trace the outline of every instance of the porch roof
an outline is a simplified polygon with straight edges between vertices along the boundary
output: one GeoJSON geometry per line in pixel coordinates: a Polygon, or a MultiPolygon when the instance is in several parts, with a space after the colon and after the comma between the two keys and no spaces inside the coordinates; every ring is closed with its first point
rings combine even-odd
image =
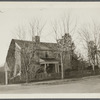
{"type": "Polygon", "coordinates": [[[40,64],[55,64],[60,62],[56,59],[54,58],[53,58],[40,58],[40,64]]]}

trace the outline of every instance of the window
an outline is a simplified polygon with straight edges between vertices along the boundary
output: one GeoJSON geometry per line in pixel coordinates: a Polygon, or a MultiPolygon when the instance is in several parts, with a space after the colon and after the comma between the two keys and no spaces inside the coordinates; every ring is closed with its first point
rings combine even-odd
{"type": "Polygon", "coordinates": [[[49,53],[45,52],[45,56],[47,59],[48,55],[48,54],[49,53]]]}

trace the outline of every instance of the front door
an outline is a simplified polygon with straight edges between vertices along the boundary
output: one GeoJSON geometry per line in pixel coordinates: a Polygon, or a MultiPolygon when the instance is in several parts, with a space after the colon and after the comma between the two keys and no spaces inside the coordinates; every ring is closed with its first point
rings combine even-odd
{"type": "Polygon", "coordinates": [[[46,70],[48,74],[53,73],[55,73],[55,64],[49,64],[48,66],[47,64],[46,70]]]}

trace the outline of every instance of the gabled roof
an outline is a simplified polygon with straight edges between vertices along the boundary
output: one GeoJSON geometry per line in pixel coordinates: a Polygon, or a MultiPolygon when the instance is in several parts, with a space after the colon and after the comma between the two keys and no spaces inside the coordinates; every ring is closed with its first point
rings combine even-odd
{"type": "MultiPolygon", "coordinates": [[[[40,44],[39,49],[42,50],[57,50],[57,43],[52,43],[40,42],[40,44]]],[[[13,39],[22,49],[23,45],[25,45],[25,47],[31,46],[29,47],[35,46],[36,42],[32,41],[21,40],[13,39]]]]}

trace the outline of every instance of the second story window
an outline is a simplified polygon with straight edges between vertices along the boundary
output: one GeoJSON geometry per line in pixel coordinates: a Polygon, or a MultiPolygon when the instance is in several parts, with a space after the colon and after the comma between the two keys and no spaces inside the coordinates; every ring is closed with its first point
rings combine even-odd
{"type": "Polygon", "coordinates": [[[45,52],[45,56],[47,59],[48,55],[48,54],[49,53],[45,52]]]}

